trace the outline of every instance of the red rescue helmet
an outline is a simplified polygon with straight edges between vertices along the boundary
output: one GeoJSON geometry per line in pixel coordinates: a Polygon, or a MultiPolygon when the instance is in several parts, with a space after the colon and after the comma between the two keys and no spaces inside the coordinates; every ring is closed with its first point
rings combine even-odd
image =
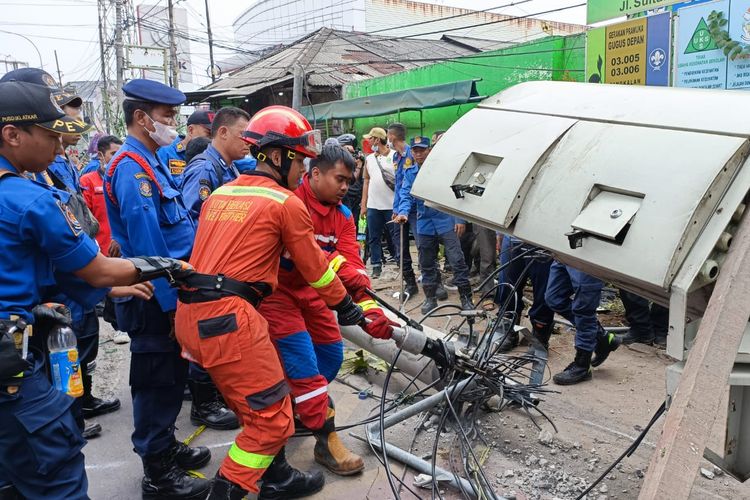
{"type": "Polygon", "coordinates": [[[307,119],[297,111],[289,107],[278,105],[274,105],[262,109],[252,117],[243,135],[243,139],[257,150],[270,146],[281,147],[301,154],[306,157],[315,158],[321,152],[322,144],[320,131],[313,129],[307,119]]]}

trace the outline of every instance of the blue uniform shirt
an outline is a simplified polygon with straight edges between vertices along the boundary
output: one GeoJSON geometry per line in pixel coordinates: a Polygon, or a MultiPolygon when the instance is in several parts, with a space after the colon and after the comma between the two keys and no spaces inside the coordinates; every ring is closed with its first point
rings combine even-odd
{"type": "Polygon", "coordinates": [[[410,193],[412,184],[416,178],[419,168],[412,154],[410,145],[406,145],[405,150],[403,155],[397,152],[394,153],[394,164],[396,169],[395,178],[393,212],[399,215],[404,215],[408,216],[414,212],[416,208],[413,198],[410,193]]]}
{"type": "Polygon", "coordinates": [[[213,191],[224,184],[237,178],[240,174],[233,164],[227,165],[216,148],[210,143],[206,150],[193,158],[184,171],[181,188],[185,203],[189,210],[193,220],[197,223],[203,203],[213,191]],[[221,173],[222,179],[218,179],[216,166],[221,173]]]}
{"type": "MultiPolygon", "coordinates": [[[[54,161],[49,165],[48,170],[50,171],[68,187],[72,192],[81,192],[79,175],[76,168],[72,165],[66,157],[62,155],[57,155],[54,161]]],[[[38,177],[37,178],[40,182],[45,182],[38,177]]]]}
{"type": "Polygon", "coordinates": [[[79,175],[82,176],[95,171],[99,169],[100,165],[100,161],[98,157],[99,156],[92,158],[88,163],[82,170],[79,175]]]}
{"type": "MultiPolygon", "coordinates": [[[[45,288],[57,285],[67,293],[75,294],[62,282],[73,278],[72,273],[88,265],[98,254],[98,245],[85,234],[75,217],[65,204],[69,198],[69,194],[25,178],[8,176],[0,180],[0,244],[3,248],[4,258],[0,260],[0,275],[4,277],[0,283],[0,317],[7,320],[10,315],[19,315],[29,322],[34,321],[30,310],[41,301],[45,288]]],[[[16,172],[14,168],[4,157],[0,156],[0,169],[16,172]]],[[[96,290],[86,284],[78,283],[80,290],[96,290]]]]}
{"type": "MultiPolygon", "coordinates": [[[[447,232],[454,231],[454,226],[458,223],[462,224],[466,221],[427,206],[423,200],[412,197],[413,201],[416,206],[417,218],[417,234],[430,235],[436,236],[447,232]]],[[[403,187],[406,192],[410,192],[414,181],[417,175],[412,176],[405,176],[403,187]]],[[[419,167],[417,164],[417,168],[413,169],[419,171],[419,167]]]]}
{"type": "MultiPolygon", "coordinates": [[[[128,136],[112,162],[126,152],[132,152],[144,159],[151,168],[156,178],[156,184],[136,161],[128,157],[122,158],[111,177],[108,166],[104,181],[107,211],[113,239],[120,243],[123,257],[149,255],[188,259],[192,250],[195,233],[195,225],[171,176],[166,169],[143,144],[132,136],[128,136]],[[110,189],[117,203],[106,194],[110,189]]],[[[152,281],[155,287],[155,296],[164,312],[176,310],[177,292],[170,287],[167,281],[163,278],[152,281]]]]}
{"type": "Polygon", "coordinates": [[[251,172],[255,170],[257,165],[257,160],[250,156],[239,160],[235,160],[233,163],[236,168],[240,174],[245,174],[251,172]]]}
{"type": "Polygon", "coordinates": [[[165,166],[175,182],[175,186],[179,188],[182,184],[182,177],[186,165],[185,156],[185,145],[181,144],[186,136],[178,136],[170,145],[162,147],[158,149],[156,155],[159,161],[165,166]]]}

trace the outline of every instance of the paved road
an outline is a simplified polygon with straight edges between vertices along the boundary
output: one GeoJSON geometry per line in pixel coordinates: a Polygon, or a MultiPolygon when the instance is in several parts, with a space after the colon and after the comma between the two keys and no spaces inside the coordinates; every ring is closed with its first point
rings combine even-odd
{"type": "MultiPolygon", "coordinates": [[[[130,435],[132,431],[132,404],[127,384],[129,359],[125,359],[116,369],[116,373],[100,374],[96,376],[116,377],[120,381],[115,390],[122,403],[120,411],[94,419],[104,427],[101,436],[90,441],[84,450],[90,487],[89,492],[92,499],[127,500],[140,498],[140,483],[142,476],[142,468],[140,460],[132,450],[130,435]]],[[[349,436],[348,431],[342,434],[342,439],[354,451],[362,455],[366,463],[366,471],[357,477],[341,478],[327,473],[327,485],[323,491],[311,499],[384,499],[392,496],[383,470],[366,444],[349,436]]],[[[361,401],[350,387],[335,382],[329,388],[335,399],[340,424],[362,420],[376,404],[372,399],[361,401]]],[[[199,471],[209,477],[213,477],[234,438],[236,431],[216,431],[207,429],[194,440],[193,444],[207,446],[211,449],[213,457],[209,465],[199,471]]],[[[292,440],[288,446],[288,456],[291,463],[301,469],[320,468],[312,459],[313,438],[301,438],[292,440]]],[[[189,421],[190,403],[186,401],[177,422],[177,438],[184,439],[197,429],[189,421]]],[[[361,436],[362,428],[352,430],[361,436]]],[[[110,327],[102,322],[102,330],[110,327]]],[[[408,493],[401,498],[411,498],[408,493]]],[[[117,346],[118,350],[128,346],[117,346]]],[[[361,378],[361,385],[367,383],[361,378]]]]}

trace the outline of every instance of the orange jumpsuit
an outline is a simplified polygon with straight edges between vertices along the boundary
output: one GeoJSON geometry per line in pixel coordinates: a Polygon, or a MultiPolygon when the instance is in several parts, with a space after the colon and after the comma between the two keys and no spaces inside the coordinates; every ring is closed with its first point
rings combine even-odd
{"type": "MultiPolygon", "coordinates": [[[[251,303],[237,296],[228,296],[213,301],[178,304],[175,329],[184,357],[206,368],[231,409],[242,419],[242,428],[220,469],[222,476],[252,492],[258,492],[257,482],[294,430],[289,392],[278,356],[269,338],[267,323],[251,303]]],[[[315,241],[310,215],[301,200],[268,176],[256,172],[239,178],[215,190],[205,203],[201,213],[191,263],[198,273],[214,275],[220,274],[244,282],[262,282],[276,288],[281,253],[288,251],[298,270],[329,306],[339,304],[346,297],[346,290],[334,272],[329,269],[326,258],[315,241]]]]}

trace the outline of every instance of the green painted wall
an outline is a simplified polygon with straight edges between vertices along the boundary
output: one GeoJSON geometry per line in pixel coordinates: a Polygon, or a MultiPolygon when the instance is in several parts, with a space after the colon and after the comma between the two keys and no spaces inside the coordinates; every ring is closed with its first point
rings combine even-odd
{"type": "MultiPolygon", "coordinates": [[[[382,77],[344,85],[344,99],[349,99],[419,87],[471,79],[482,79],[476,84],[480,95],[492,95],[521,82],[537,80],[552,80],[585,81],[585,34],[566,37],[550,37],[543,40],[517,45],[511,48],[488,52],[440,63],[382,77]]],[[[460,117],[477,105],[467,104],[426,110],[405,112],[389,115],[347,121],[346,128],[361,136],[375,126],[384,126],[398,120],[408,127],[410,135],[430,135],[437,130],[446,130],[460,117]]]]}

